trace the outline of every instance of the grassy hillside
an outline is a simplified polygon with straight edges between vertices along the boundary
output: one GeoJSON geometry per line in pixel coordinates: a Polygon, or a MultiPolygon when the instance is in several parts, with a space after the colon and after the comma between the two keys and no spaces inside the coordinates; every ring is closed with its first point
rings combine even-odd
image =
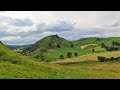
{"type": "Polygon", "coordinates": [[[70,47],[71,44],[72,46],[72,42],[64,39],[60,37],[57,35],[50,35],[52,36],[45,37],[42,39],[38,41],[34,44],[30,45],[28,48],[24,49],[23,53],[24,52],[28,52],[29,53],[33,52],[38,49],[44,48],[49,49],[57,48],[57,45],[60,45],[60,48],[70,47]],[[50,44],[50,45],[49,46],[49,44],[50,44]]]}
{"type": "Polygon", "coordinates": [[[43,79],[48,78],[65,78],[70,77],[68,72],[68,74],[67,74],[65,69],[62,66],[54,64],[50,64],[37,61],[38,60],[25,56],[20,55],[22,54],[18,54],[18,53],[11,50],[5,46],[1,43],[0,44],[0,78],[18,78],[16,79],[21,78],[42,78],[40,79],[45,78],[43,79]]]}
{"type": "Polygon", "coordinates": [[[104,43],[106,45],[111,46],[112,45],[112,41],[120,42],[120,37],[113,37],[103,38],[92,37],[88,38],[85,38],[78,40],[72,42],[76,42],[74,43],[82,45],[93,44],[99,44],[104,43]]]}
{"type": "Polygon", "coordinates": [[[60,55],[63,55],[66,59],[67,55],[67,52],[71,52],[72,53],[72,57],[74,57],[74,53],[78,53],[79,57],[81,55],[84,55],[92,53],[92,49],[94,48],[97,53],[101,52],[105,52],[105,49],[101,48],[101,44],[103,43],[108,46],[111,46],[113,41],[115,41],[120,42],[120,37],[116,37],[104,38],[95,38],[97,37],[84,38],[79,40],[73,41],[69,41],[65,39],[60,37],[57,35],[52,35],[47,37],[46,37],[40,40],[34,44],[33,44],[27,48],[23,50],[23,54],[30,55],[28,56],[34,57],[40,59],[44,57],[44,61],[53,61],[58,59],[60,55]],[[57,47],[57,45],[60,45],[60,48],[57,47]],[[82,48],[80,47],[85,47],[87,48],[82,48]]]}
{"type": "Polygon", "coordinates": [[[119,61],[115,62],[108,62],[102,63],[104,62],[98,62],[96,58],[97,58],[98,55],[100,55],[108,57],[115,56],[119,56],[120,54],[120,52],[114,52],[98,53],[94,53],[86,55],[75,57],[69,59],[59,60],[49,63],[41,62],[36,59],[32,58],[28,56],[23,56],[20,54],[16,52],[11,50],[5,46],[1,43],[0,44],[0,78],[9,79],[58,79],[56,78],[61,79],[97,79],[118,78],[116,79],[120,78],[120,63],[119,61]]]}

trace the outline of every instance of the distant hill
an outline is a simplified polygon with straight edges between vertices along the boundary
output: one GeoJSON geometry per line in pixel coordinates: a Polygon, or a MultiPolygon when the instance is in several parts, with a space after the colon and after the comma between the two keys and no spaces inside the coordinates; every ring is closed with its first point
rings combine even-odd
{"type": "Polygon", "coordinates": [[[22,49],[28,47],[30,45],[7,45],[8,47],[9,48],[13,50],[20,49],[22,49]]]}
{"type": "Polygon", "coordinates": [[[47,49],[60,48],[70,47],[72,44],[72,42],[60,37],[57,35],[50,35],[52,36],[45,37],[42,39],[38,41],[34,44],[31,45],[23,50],[23,52],[29,53],[33,52],[38,49],[43,48],[47,49]]]}

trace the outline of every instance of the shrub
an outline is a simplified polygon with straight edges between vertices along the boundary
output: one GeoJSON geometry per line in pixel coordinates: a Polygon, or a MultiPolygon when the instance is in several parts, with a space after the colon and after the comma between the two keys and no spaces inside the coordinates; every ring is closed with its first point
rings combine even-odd
{"type": "Polygon", "coordinates": [[[104,57],[100,56],[98,56],[98,60],[101,62],[104,62],[108,60],[104,57]]]}
{"type": "Polygon", "coordinates": [[[72,54],[71,52],[68,52],[67,55],[68,58],[71,58],[72,54]]]}
{"type": "Polygon", "coordinates": [[[71,47],[74,47],[72,44],[71,47]]]}
{"type": "Polygon", "coordinates": [[[100,38],[95,39],[98,41],[100,41],[100,38]]]}
{"type": "Polygon", "coordinates": [[[110,61],[114,61],[114,57],[112,57],[111,56],[110,61]]]}
{"type": "Polygon", "coordinates": [[[100,56],[98,56],[98,60],[101,62],[112,61],[120,61],[120,56],[118,57],[114,57],[108,58],[100,56]]]}
{"type": "Polygon", "coordinates": [[[60,55],[59,59],[64,59],[64,56],[62,55],[60,55]]]}
{"type": "Polygon", "coordinates": [[[76,56],[78,56],[78,54],[76,53],[73,54],[76,56]]]}
{"type": "Polygon", "coordinates": [[[92,48],[92,52],[95,52],[94,48],[93,50],[92,48]]]}
{"type": "Polygon", "coordinates": [[[61,47],[58,43],[57,46],[58,48],[62,48],[61,47]]]}
{"type": "Polygon", "coordinates": [[[101,48],[105,48],[105,44],[103,42],[101,45],[101,48]]]}

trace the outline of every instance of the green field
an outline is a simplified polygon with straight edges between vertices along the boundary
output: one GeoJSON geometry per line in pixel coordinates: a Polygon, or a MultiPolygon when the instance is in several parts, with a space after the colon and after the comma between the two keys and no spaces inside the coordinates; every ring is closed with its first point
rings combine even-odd
{"type": "Polygon", "coordinates": [[[51,38],[45,38],[46,41],[45,42],[43,38],[42,42],[45,44],[42,44],[38,42],[40,45],[41,46],[35,46],[39,44],[36,44],[32,49],[29,45],[30,53],[27,55],[23,55],[14,51],[13,51],[0,42],[0,78],[4,78],[5,79],[9,78],[16,79],[112,79],[119,79],[120,77],[120,61],[119,61],[99,62],[97,59],[98,56],[113,57],[111,56],[115,57],[120,56],[120,51],[116,51],[108,52],[103,48],[101,48],[100,44],[103,43],[104,43],[107,45],[111,46],[112,41],[119,41],[119,38],[104,38],[96,40],[98,39],[96,38],[88,38],[75,41],[67,41],[63,39],[59,41],[58,38],[55,40],[54,38],[53,47],[48,47],[47,44],[47,40],[51,38]],[[45,60],[43,62],[42,60],[33,58],[35,56],[40,53],[41,48],[43,49],[46,44],[47,50],[42,54],[45,56],[45,60]],[[60,42],[61,48],[56,48],[56,41],[58,41],[60,42]],[[67,58],[67,52],[72,52],[72,58],[67,58]],[[65,59],[59,59],[60,54],[61,55],[64,55],[65,59]],[[77,57],[73,56],[75,52],[79,53],[77,57]],[[95,50],[95,52],[92,52],[93,47],[95,50]],[[73,46],[75,47],[71,47],[71,44],[75,45],[73,46]],[[50,61],[51,62],[46,62],[46,61],[50,61]],[[83,47],[85,48],[80,48],[83,47]],[[32,51],[33,49],[33,53],[32,51]]]}
{"type": "Polygon", "coordinates": [[[120,54],[120,52],[105,52],[107,53],[95,54],[97,53],[86,55],[81,56],[68,59],[62,60],[60,60],[52,62],[50,63],[56,63],[60,65],[64,66],[70,70],[71,71],[72,69],[72,75],[74,72],[75,76],[75,77],[72,78],[92,79],[120,79],[120,61],[108,62],[98,62],[97,57],[99,55],[108,57],[115,56],[119,56],[120,54]]]}
{"type": "MultiPolygon", "coordinates": [[[[50,35],[52,36],[45,37],[34,44],[30,46],[29,47],[24,49],[23,52],[28,52],[27,55],[33,57],[35,57],[41,54],[40,50],[43,49],[46,51],[42,52],[43,58],[44,56],[44,61],[51,62],[49,61],[54,61],[58,59],[59,59],[60,55],[63,55],[65,59],[67,57],[67,53],[70,52],[72,53],[72,57],[74,57],[74,53],[78,53],[78,56],[84,55],[88,54],[93,53],[92,50],[94,48],[96,53],[106,52],[105,51],[105,49],[103,48],[101,48],[101,44],[103,43],[108,46],[112,46],[112,42],[115,41],[120,42],[120,37],[116,37],[104,38],[99,38],[93,37],[89,38],[85,38],[78,40],[73,41],[69,41],[65,39],[60,37],[57,35],[50,35]],[[56,47],[57,43],[58,44],[62,47],[58,48],[56,47]],[[51,43],[51,47],[49,47],[48,43],[51,43]],[[70,46],[73,45],[73,47],[70,46]]],[[[38,59],[40,59],[39,57],[38,59]]]]}

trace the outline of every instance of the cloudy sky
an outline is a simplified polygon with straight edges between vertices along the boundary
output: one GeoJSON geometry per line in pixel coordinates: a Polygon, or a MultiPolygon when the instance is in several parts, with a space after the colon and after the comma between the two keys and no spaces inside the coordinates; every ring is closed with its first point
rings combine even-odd
{"type": "Polygon", "coordinates": [[[120,12],[118,11],[0,11],[0,41],[1,41],[5,44],[29,44],[34,43],[42,38],[46,36],[57,34],[61,37],[62,37],[69,40],[76,40],[81,38],[90,37],[115,37],[120,36],[120,12]]]}

